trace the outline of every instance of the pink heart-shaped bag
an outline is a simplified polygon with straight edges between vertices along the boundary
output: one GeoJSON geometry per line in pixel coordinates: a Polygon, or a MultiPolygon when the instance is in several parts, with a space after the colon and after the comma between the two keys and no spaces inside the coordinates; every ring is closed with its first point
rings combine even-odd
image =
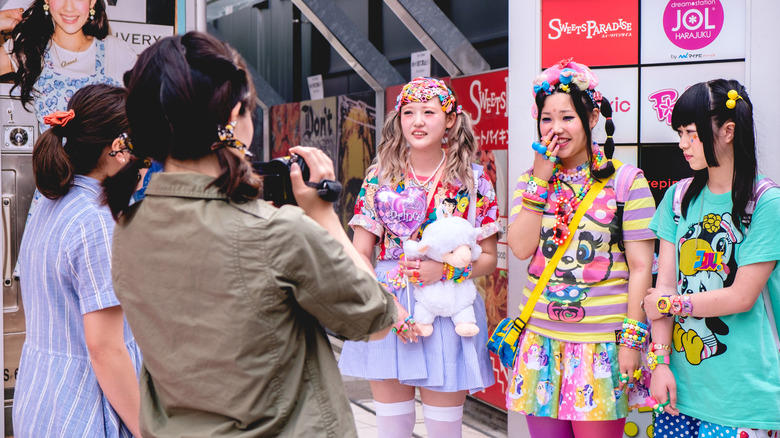
{"type": "Polygon", "coordinates": [[[376,193],[374,199],[375,208],[379,218],[390,232],[395,235],[401,237],[408,237],[414,233],[425,221],[427,208],[426,203],[427,198],[425,190],[415,187],[409,187],[399,193],[387,186],[383,186],[376,193]]]}

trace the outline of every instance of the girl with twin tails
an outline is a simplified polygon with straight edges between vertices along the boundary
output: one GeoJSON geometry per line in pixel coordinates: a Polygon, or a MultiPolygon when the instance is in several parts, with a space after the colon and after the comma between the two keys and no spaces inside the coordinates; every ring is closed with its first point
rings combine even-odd
{"type": "Polygon", "coordinates": [[[45,119],[51,127],[38,138],[33,153],[33,168],[36,185],[43,195],[36,214],[29,218],[22,239],[19,256],[22,295],[26,321],[26,338],[22,350],[13,414],[14,437],[62,436],[117,437],[140,436],[138,375],[141,365],[141,354],[127,323],[113,287],[111,253],[114,222],[108,207],[104,206],[101,182],[117,173],[131,157],[125,134],[129,128],[125,113],[126,91],[122,88],[101,84],[87,86],[76,92],[70,100],[68,110],[54,113],[45,119]]]}
{"type": "Polygon", "coordinates": [[[655,419],[655,436],[660,438],[683,437],[777,437],[780,430],[780,358],[777,332],[780,303],[780,273],[777,267],[780,249],[773,239],[780,227],[780,191],[775,183],[758,173],[752,104],[745,88],[738,81],[719,79],[696,84],[686,90],[676,102],[672,115],[672,127],[680,134],[679,146],[695,175],[668,189],[650,225],[660,239],[659,264],[656,286],[644,300],[644,307],[651,321],[655,362],[651,386],[653,396],[664,409],[655,419]]]}
{"type": "MultiPolygon", "coordinates": [[[[412,287],[424,287],[440,281],[459,281],[446,273],[447,265],[431,260],[404,260],[402,243],[408,239],[418,240],[428,224],[450,215],[466,218],[481,231],[481,254],[471,267],[471,271],[457,274],[462,278],[492,274],[496,266],[498,215],[495,190],[478,165],[473,164],[477,148],[469,115],[462,111],[452,90],[441,79],[417,78],[405,85],[397,100],[396,109],[389,113],[385,122],[376,160],[368,170],[350,224],[354,231],[353,244],[367,260],[373,259],[375,246],[379,247],[375,273],[410,314],[414,314],[415,300],[412,287]],[[395,198],[401,203],[422,205],[421,212],[415,217],[400,222],[389,206],[395,198]]],[[[463,406],[467,393],[481,390],[495,383],[486,345],[487,333],[485,304],[478,294],[474,304],[479,332],[473,336],[460,336],[463,330],[454,324],[451,318],[435,318],[431,336],[421,336],[422,331],[412,318],[401,320],[392,334],[382,340],[365,343],[346,342],[339,361],[342,374],[364,378],[370,381],[376,407],[379,436],[387,438],[411,437],[415,422],[415,387],[420,388],[426,427],[429,437],[461,437],[463,406]]]]}
{"type": "Polygon", "coordinates": [[[535,151],[533,167],[520,176],[516,186],[507,241],[514,255],[521,259],[531,258],[526,285],[522,292],[521,311],[560,245],[566,245],[546,284],[540,285],[540,294],[520,339],[507,397],[507,408],[525,414],[532,437],[621,437],[629,406],[641,406],[648,395],[641,366],[641,351],[648,332],[640,302],[651,285],[654,235],[647,227],[654,211],[654,202],[646,180],[638,168],[611,159],[614,148],[610,104],[596,89],[599,80],[587,66],[567,59],[545,70],[533,83],[539,141],[533,145],[535,151]],[[599,120],[599,112],[606,117],[607,141],[603,149],[592,140],[592,130],[599,120]],[[578,226],[572,230],[569,225],[579,208],[586,208],[578,226]],[[584,201],[591,190],[599,190],[593,202],[584,201]]]}

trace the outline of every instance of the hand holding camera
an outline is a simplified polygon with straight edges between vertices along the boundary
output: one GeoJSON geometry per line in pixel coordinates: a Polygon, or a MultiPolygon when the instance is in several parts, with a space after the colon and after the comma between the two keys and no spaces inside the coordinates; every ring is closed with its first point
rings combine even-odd
{"type": "MultiPolygon", "coordinates": [[[[296,186],[291,180],[293,165],[297,166],[302,184],[316,190],[317,196],[324,201],[332,203],[338,200],[342,190],[342,184],[334,180],[334,174],[332,160],[319,149],[302,146],[290,147],[291,156],[278,158],[265,162],[253,162],[252,164],[256,172],[264,177],[263,198],[278,207],[288,204],[299,205],[299,195],[296,190],[296,186]],[[318,167],[312,174],[312,166],[308,163],[310,159],[318,167]]],[[[300,196],[306,196],[306,191],[302,191],[300,196]]]]}
{"type": "Polygon", "coordinates": [[[290,153],[299,156],[294,162],[291,157],[290,176],[294,197],[300,207],[310,215],[315,211],[324,208],[332,210],[331,203],[321,198],[318,192],[318,182],[327,180],[332,182],[335,178],[333,164],[329,157],[322,151],[312,147],[296,146],[289,149],[290,153]],[[309,178],[304,180],[304,170],[308,170],[309,178]],[[306,163],[302,166],[301,161],[306,163]]]}

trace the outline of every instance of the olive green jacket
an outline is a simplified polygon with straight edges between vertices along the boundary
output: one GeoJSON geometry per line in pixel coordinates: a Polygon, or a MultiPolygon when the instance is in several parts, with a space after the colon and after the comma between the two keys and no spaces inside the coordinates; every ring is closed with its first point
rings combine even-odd
{"type": "Polygon", "coordinates": [[[214,178],[190,173],[155,173],[146,191],[146,196],[115,228],[112,263],[114,286],[144,358],[141,379],[141,424],[143,437],[356,437],[354,421],[336,363],[322,325],[347,338],[366,340],[368,335],[391,324],[396,316],[393,300],[369,273],[357,269],[338,243],[299,208],[289,206],[278,209],[261,200],[238,204],[230,201],[215,188],[206,187],[214,178]]]}

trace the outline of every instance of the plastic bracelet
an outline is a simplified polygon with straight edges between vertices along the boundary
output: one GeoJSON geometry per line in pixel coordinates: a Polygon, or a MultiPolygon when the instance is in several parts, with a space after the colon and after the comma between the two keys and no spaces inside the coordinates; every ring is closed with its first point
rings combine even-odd
{"type": "Polygon", "coordinates": [[[524,200],[522,204],[524,206],[536,211],[542,212],[546,209],[544,204],[539,204],[531,202],[524,200]]]}
{"type": "Polygon", "coordinates": [[[525,209],[533,211],[542,214],[545,210],[543,206],[531,204],[529,203],[523,203],[522,206],[525,209]]]}
{"type": "Polygon", "coordinates": [[[682,304],[682,309],[679,315],[681,317],[688,317],[692,315],[693,311],[693,307],[690,294],[685,294],[680,296],[680,300],[682,304]]]}
{"type": "Polygon", "coordinates": [[[545,212],[541,209],[533,208],[534,207],[529,207],[525,205],[522,205],[522,209],[541,216],[545,212]]]}
{"type": "Polygon", "coordinates": [[[652,345],[652,351],[659,350],[663,350],[668,352],[671,353],[671,346],[666,344],[654,343],[652,345]]]}
{"type": "Polygon", "coordinates": [[[535,176],[531,175],[531,180],[533,180],[537,185],[538,186],[545,189],[549,187],[549,182],[535,176]]]}
{"type": "Polygon", "coordinates": [[[625,319],[624,317],[624,324],[626,323],[635,325],[640,327],[646,330],[649,328],[648,325],[642,322],[632,319],[626,317],[625,319]]]}
{"type": "Polygon", "coordinates": [[[524,192],[523,195],[523,199],[531,202],[541,204],[545,204],[546,200],[540,196],[538,195],[532,194],[528,192],[524,192]]]}

